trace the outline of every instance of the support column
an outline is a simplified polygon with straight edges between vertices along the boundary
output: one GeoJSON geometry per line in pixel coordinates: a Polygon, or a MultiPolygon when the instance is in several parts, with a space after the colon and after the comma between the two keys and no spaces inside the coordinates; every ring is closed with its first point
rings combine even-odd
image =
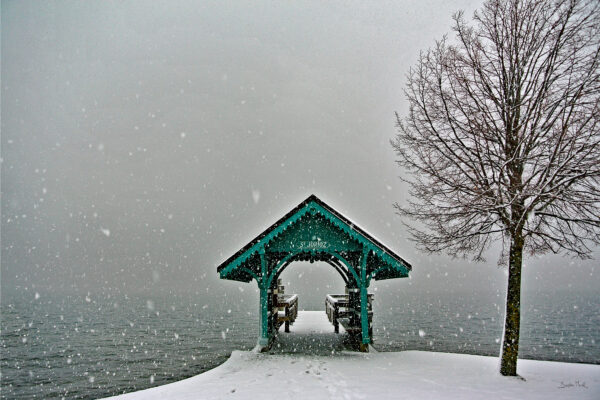
{"type": "Polygon", "coordinates": [[[268,291],[266,287],[264,287],[262,281],[259,286],[260,292],[259,317],[259,330],[258,345],[264,348],[268,347],[269,343],[268,320],[268,291]]]}
{"type": "MultiPolygon", "coordinates": [[[[349,325],[351,328],[355,328],[360,326],[360,317],[357,315],[360,311],[360,297],[359,293],[360,291],[359,287],[351,286],[347,286],[348,300],[348,308],[352,311],[349,316],[349,325]]],[[[354,329],[352,329],[353,333],[354,333],[354,329]]]]}
{"type": "Polygon", "coordinates": [[[368,309],[368,300],[367,287],[361,286],[360,290],[361,310],[361,319],[362,341],[363,344],[368,344],[371,342],[369,332],[368,309]]]}
{"type": "Polygon", "coordinates": [[[269,338],[274,338],[277,333],[276,327],[277,321],[277,312],[274,312],[277,302],[275,292],[276,287],[277,289],[277,280],[275,276],[271,282],[271,284],[267,291],[268,297],[268,304],[269,322],[268,326],[269,338]]]}
{"type": "Polygon", "coordinates": [[[267,266],[264,248],[260,248],[259,253],[261,264],[261,280],[259,283],[260,294],[259,311],[259,330],[258,345],[263,349],[269,348],[270,340],[269,334],[268,307],[269,303],[267,266]]]}
{"type": "Polygon", "coordinates": [[[361,258],[360,275],[361,273],[360,282],[360,309],[362,342],[360,347],[362,351],[368,351],[368,344],[371,342],[369,332],[368,309],[368,283],[366,277],[367,261],[369,250],[367,249],[363,249],[363,253],[361,258]]]}

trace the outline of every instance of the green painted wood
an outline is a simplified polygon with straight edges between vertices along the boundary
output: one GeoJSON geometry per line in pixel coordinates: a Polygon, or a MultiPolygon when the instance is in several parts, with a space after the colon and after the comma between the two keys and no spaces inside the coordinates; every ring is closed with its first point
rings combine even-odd
{"type": "Polygon", "coordinates": [[[362,253],[360,271],[361,275],[360,280],[360,299],[361,323],[362,343],[366,344],[370,343],[369,329],[368,318],[368,291],[367,293],[368,284],[366,271],[367,265],[367,261],[369,254],[369,250],[364,248],[362,253]]]}
{"type": "Polygon", "coordinates": [[[259,283],[260,295],[260,328],[258,345],[265,347],[268,346],[270,341],[268,325],[269,325],[268,316],[268,305],[269,301],[268,296],[268,290],[269,286],[266,284],[267,280],[267,265],[264,248],[260,248],[259,251],[261,263],[261,279],[259,283]]]}
{"type": "Polygon", "coordinates": [[[256,283],[260,282],[260,280],[261,278],[254,273],[254,272],[247,268],[243,267],[239,270],[242,271],[250,275],[254,279],[258,282],[256,283]]]}
{"type": "Polygon", "coordinates": [[[267,247],[267,251],[272,252],[289,252],[322,250],[335,251],[362,251],[362,245],[345,233],[324,217],[318,213],[308,213],[292,226],[275,238],[273,238],[267,247]]]}
{"type": "MultiPolygon", "coordinates": [[[[351,263],[338,253],[333,252],[325,250],[320,250],[316,252],[327,254],[332,256],[336,258],[343,264],[347,267],[351,275],[354,279],[357,285],[359,284],[360,278],[354,269],[351,263]]],[[[303,251],[295,251],[297,252],[287,254],[277,265],[271,272],[267,281],[269,286],[271,285],[273,280],[277,275],[279,271],[288,261],[302,252],[303,251]]]]}
{"type": "MultiPolygon", "coordinates": [[[[273,230],[266,234],[263,238],[226,265],[219,273],[222,279],[242,280],[240,276],[232,272],[236,270],[261,248],[266,248],[273,252],[278,250],[285,251],[299,250],[306,251],[334,250],[339,251],[357,251],[361,246],[373,252],[382,262],[388,266],[388,270],[394,272],[395,277],[407,277],[410,269],[409,267],[396,260],[385,251],[359,232],[349,225],[314,201],[310,201],[273,230]],[[314,217],[316,215],[321,216],[339,230],[337,237],[331,227],[314,217]],[[308,215],[308,218],[302,218],[308,215]]],[[[377,275],[372,277],[378,279],[377,275]]]]}
{"type": "Polygon", "coordinates": [[[368,289],[371,279],[385,279],[407,277],[411,268],[409,264],[403,260],[321,201],[315,196],[311,196],[224,263],[217,269],[221,278],[246,282],[256,280],[260,290],[259,313],[259,331],[258,344],[264,349],[270,347],[275,331],[269,313],[270,301],[270,290],[276,278],[290,263],[296,260],[324,261],[333,266],[344,277],[347,288],[357,288],[357,293],[352,292],[355,310],[360,306],[360,315],[353,314],[353,323],[355,327],[360,323],[362,348],[371,342],[368,318],[368,289]]]}

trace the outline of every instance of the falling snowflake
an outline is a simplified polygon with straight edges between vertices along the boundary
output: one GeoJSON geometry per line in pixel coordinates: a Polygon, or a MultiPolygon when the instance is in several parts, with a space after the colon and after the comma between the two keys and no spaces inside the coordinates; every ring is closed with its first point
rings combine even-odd
{"type": "Polygon", "coordinates": [[[252,190],[252,197],[255,204],[257,204],[259,202],[260,198],[260,191],[255,189],[256,190],[252,190]]]}

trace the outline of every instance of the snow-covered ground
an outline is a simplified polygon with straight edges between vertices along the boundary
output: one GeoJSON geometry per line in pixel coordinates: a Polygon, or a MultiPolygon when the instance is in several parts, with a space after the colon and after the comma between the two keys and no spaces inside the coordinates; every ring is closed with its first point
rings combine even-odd
{"type": "Polygon", "coordinates": [[[289,335],[281,332],[278,344],[270,354],[235,351],[223,365],[197,376],[174,383],[115,397],[120,400],[151,399],[272,399],[276,398],[299,399],[485,399],[600,399],[600,366],[596,365],[520,360],[518,372],[524,379],[501,377],[498,372],[498,359],[494,357],[414,351],[390,353],[360,353],[340,351],[342,335],[335,335],[324,312],[301,312],[289,335]]]}

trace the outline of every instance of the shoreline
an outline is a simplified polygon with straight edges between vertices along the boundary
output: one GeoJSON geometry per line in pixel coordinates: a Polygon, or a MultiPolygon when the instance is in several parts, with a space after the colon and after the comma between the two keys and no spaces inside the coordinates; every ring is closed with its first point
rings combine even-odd
{"type": "Polygon", "coordinates": [[[231,398],[278,398],[284,396],[291,399],[369,398],[386,399],[410,399],[419,398],[452,399],[514,399],[518,398],[537,399],[600,399],[600,365],[580,364],[549,361],[519,360],[519,377],[504,377],[499,374],[497,357],[418,351],[380,353],[376,352],[366,353],[341,352],[331,356],[300,354],[272,354],[249,351],[234,351],[228,361],[213,369],[184,380],[148,389],[107,398],[114,400],[214,399],[231,398]]]}
{"type": "Polygon", "coordinates": [[[331,327],[323,312],[301,312],[290,334],[280,334],[274,348],[268,353],[237,350],[220,366],[190,378],[160,386],[108,398],[114,400],[139,400],[246,399],[251,398],[272,399],[284,397],[290,399],[414,399],[418,398],[453,399],[595,399],[600,398],[600,365],[519,359],[518,368],[519,377],[504,377],[499,374],[499,357],[451,353],[422,351],[380,352],[359,353],[341,350],[340,344],[344,335],[331,334],[331,327]]]}

